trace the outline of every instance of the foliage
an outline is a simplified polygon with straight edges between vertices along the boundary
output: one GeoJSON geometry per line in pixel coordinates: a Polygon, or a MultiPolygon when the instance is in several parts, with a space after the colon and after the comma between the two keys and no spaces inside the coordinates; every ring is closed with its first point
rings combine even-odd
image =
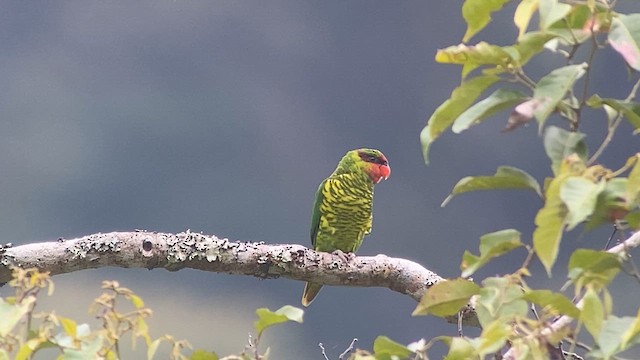
{"type": "Polygon", "coordinates": [[[37,353],[53,350],[60,354],[55,359],[121,359],[120,343],[124,337],[130,335],[134,351],[137,340],[141,338],[146,343],[146,359],[165,358],[177,360],[264,360],[268,358],[268,350],[264,355],[258,352],[260,337],[265,329],[274,325],[289,321],[302,322],[303,310],[287,305],[274,312],[265,308],[256,310],[259,319],[254,325],[257,335],[254,341],[250,340],[245,350],[239,354],[221,358],[214,352],[198,349],[187,356],[182,352],[192,347],[186,340],[175,340],[171,335],[165,335],[154,340],[150,337],[146,320],[151,314],[151,310],[145,307],[143,300],[129,289],[122,287],[115,281],[104,281],[102,285],[104,291],[93,303],[90,308],[90,312],[102,325],[93,330],[87,322],[79,324],[75,320],[52,313],[36,313],[37,296],[42,289],[47,289],[50,296],[53,292],[54,286],[47,272],[40,272],[36,269],[14,268],[12,272],[13,279],[8,283],[15,291],[15,295],[0,299],[0,359],[24,360],[33,358],[37,353]],[[158,350],[162,342],[168,344],[170,348],[167,354],[158,354],[158,350]],[[123,312],[119,303],[124,300],[132,309],[123,312]]]}
{"type": "Polygon", "coordinates": [[[481,236],[479,256],[465,251],[461,266],[461,278],[446,281],[430,288],[416,308],[414,315],[446,316],[456,313],[466,303],[474,306],[483,331],[479,337],[439,337],[426,343],[426,349],[439,340],[449,346],[448,359],[482,358],[492,355],[499,356],[506,346],[512,359],[581,358],[576,352],[578,336],[586,330],[593,341],[592,346],[583,346],[581,352],[592,358],[609,359],[639,342],[640,311],[636,317],[618,317],[613,314],[614,302],[608,290],[609,283],[628,265],[633,275],[640,277],[629,257],[591,249],[575,249],[568,264],[569,280],[563,290],[533,289],[527,285],[530,262],[537,256],[550,277],[565,233],[583,225],[586,232],[606,223],[620,229],[640,229],[640,153],[630,153],[625,165],[618,169],[597,163],[624,120],[636,133],[640,132],[640,103],[635,101],[640,79],[628,85],[628,94],[623,100],[594,92],[590,83],[594,55],[608,48],[618,53],[625,62],[633,79],[640,70],[640,14],[622,14],[615,11],[616,1],[598,0],[574,1],[544,0],[519,0],[512,19],[518,30],[516,43],[504,46],[482,41],[472,46],[466,43],[490,23],[492,15],[503,10],[508,1],[465,0],[461,9],[467,25],[463,43],[439,50],[435,58],[438,63],[461,65],[461,82],[446,101],[435,110],[420,135],[424,159],[428,163],[432,145],[449,127],[457,135],[509,109],[503,132],[515,131],[535,119],[549,163],[551,175],[541,185],[524,170],[502,165],[493,176],[467,176],[457,183],[441,206],[445,206],[456,195],[479,190],[519,189],[534,190],[544,201],[535,218],[535,228],[530,243],[517,230],[509,229],[481,236]],[[520,268],[513,272],[485,279],[473,288],[466,279],[490,261],[523,246],[528,250],[520,268]],[[588,110],[601,112],[600,121],[608,130],[600,145],[591,155],[584,141],[586,134],[580,131],[588,110]],[[536,55],[562,59],[564,63],[536,81],[528,74],[527,65],[536,55]],[[552,326],[560,317],[577,320],[575,325],[552,326]],[[560,126],[549,125],[548,120],[553,116],[560,118],[560,126]],[[529,303],[537,309],[533,317],[529,313],[529,303]],[[568,296],[562,293],[571,286],[574,292],[568,296]],[[491,89],[495,90],[483,100],[482,94],[491,89]],[[571,345],[568,352],[562,348],[562,343],[571,345]]]}

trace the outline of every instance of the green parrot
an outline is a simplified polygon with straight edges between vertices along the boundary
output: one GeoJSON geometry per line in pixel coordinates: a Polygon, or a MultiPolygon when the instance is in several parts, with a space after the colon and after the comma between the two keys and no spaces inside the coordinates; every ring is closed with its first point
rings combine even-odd
{"type": "MultiPolygon", "coordinates": [[[[361,246],[364,236],[371,232],[372,222],[372,209],[374,185],[389,177],[391,171],[387,159],[380,150],[362,148],[347,152],[341,160],[333,173],[326,179],[321,182],[317,191],[313,209],[310,233],[312,245],[316,251],[331,252],[353,253],[361,246]]],[[[309,306],[320,290],[323,284],[306,282],[301,301],[304,306],[309,306]]]]}

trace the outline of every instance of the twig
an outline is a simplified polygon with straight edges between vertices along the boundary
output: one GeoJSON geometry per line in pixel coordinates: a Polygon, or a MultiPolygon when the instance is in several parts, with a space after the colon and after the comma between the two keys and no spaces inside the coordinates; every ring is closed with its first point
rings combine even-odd
{"type": "Polygon", "coordinates": [[[639,282],[640,282],[640,272],[634,261],[632,256],[629,254],[626,258],[625,260],[631,265],[632,270],[630,272],[629,270],[622,267],[623,271],[634,278],[639,282]]]}
{"type": "Polygon", "coordinates": [[[580,360],[584,360],[584,358],[576,353],[572,352],[570,352],[562,350],[563,359],[564,357],[565,359],[568,355],[571,359],[580,360]]]}
{"type": "Polygon", "coordinates": [[[536,320],[540,321],[540,318],[537,312],[536,308],[535,303],[532,302],[530,305],[530,310],[534,316],[536,320]]]}
{"type": "Polygon", "coordinates": [[[344,352],[340,354],[338,358],[339,360],[343,360],[350,352],[354,350],[354,347],[355,343],[359,340],[356,338],[354,338],[351,342],[349,346],[344,352]]]}
{"type": "Polygon", "coordinates": [[[323,345],[323,343],[319,343],[318,346],[320,347],[321,351],[322,354],[325,360],[329,360],[326,354],[325,349],[323,345]]]}
{"type": "Polygon", "coordinates": [[[632,269],[631,271],[627,271],[625,268],[625,271],[626,273],[634,278],[639,282],[640,282],[640,273],[632,257],[629,257],[627,260],[630,265],[631,265],[632,269]]]}
{"type": "Polygon", "coordinates": [[[628,102],[634,99],[640,87],[640,77],[636,82],[632,88],[632,89],[628,96],[623,100],[626,102],[628,102]]]}
{"type": "Polygon", "coordinates": [[[592,351],[592,348],[588,345],[579,341],[575,341],[575,339],[573,338],[570,340],[574,340],[573,343],[576,347],[581,349],[587,351],[587,352],[592,351]]]}
{"type": "Polygon", "coordinates": [[[259,346],[261,335],[261,333],[259,333],[255,340],[253,348],[254,359],[256,360],[260,360],[261,357],[259,353],[259,346]]]}
{"type": "Polygon", "coordinates": [[[534,90],[536,87],[536,83],[530,78],[520,69],[518,71],[514,72],[515,78],[516,81],[524,85],[530,89],[530,90],[534,90]]]}
{"type": "MultiPolygon", "coordinates": [[[[587,162],[588,165],[592,164],[601,155],[604,150],[608,145],[612,139],[615,133],[623,118],[623,114],[619,111],[614,119],[608,127],[607,134],[598,148],[590,158],[587,162]]],[[[631,91],[628,96],[624,100],[624,102],[628,102],[635,98],[637,92],[640,85],[640,77],[634,85],[631,91]]]]}
{"type": "Polygon", "coordinates": [[[596,38],[594,30],[595,21],[592,21],[590,27],[591,38],[592,44],[586,63],[588,64],[584,78],[581,100],[577,110],[576,109],[577,114],[576,121],[571,123],[571,131],[577,131],[581,118],[581,113],[587,100],[589,86],[592,66],[595,53],[598,48],[598,44],[596,38]]]}
{"type": "Polygon", "coordinates": [[[521,269],[525,269],[528,268],[529,265],[532,260],[535,253],[530,245],[526,244],[525,244],[528,254],[523,263],[521,266],[521,269]]]}
{"type": "Polygon", "coordinates": [[[607,241],[604,248],[605,252],[609,247],[610,243],[616,233],[618,229],[616,225],[614,223],[613,229],[614,229],[607,241]]]}
{"type": "Polygon", "coordinates": [[[586,163],[590,165],[601,155],[612,139],[614,134],[621,122],[623,117],[619,112],[612,123],[608,128],[607,134],[605,138],[598,148],[586,163]]]}

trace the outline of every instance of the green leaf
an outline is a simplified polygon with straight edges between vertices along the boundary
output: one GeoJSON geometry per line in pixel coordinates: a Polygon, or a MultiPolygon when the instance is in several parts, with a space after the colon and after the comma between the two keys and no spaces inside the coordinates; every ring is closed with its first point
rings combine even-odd
{"type": "Polygon", "coordinates": [[[604,359],[610,359],[611,356],[624,349],[622,348],[623,337],[625,330],[630,328],[634,321],[634,317],[623,317],[609,316],[603,323],[601,330],[596,340],[599,350],[603,356],[604,359]]]}
{"type": "Polygon", "coordinates": [[[640,14],[632,14],[628,15],[619,15],[613,18],[608,38],[611,45],[624,59],[630,67],[637,71],[640,71],[640,14]]]}
{"type": "Polygon", "coordinates": [[[134,348],[136,343],[137,338],[142,337],[147,345],[148,345],[152,342],[151,338],[149,334],[149,328],[147,323],[143,317],[138,317],[135,321],[135,327],[134,325],[131,332],[132,338],[132,344],[134,348]]]}
{"type": "Polygon", "coordinates": [[[515,61],[511,52],[507,51],[507,48],[489,44],[485,42],[481,42],[476,45],[468,46],[470,45],[461,44],[438,50],[435,57],[436,62],[442,63],[463,65],[462,76],[463,80],[473,70],[482,65],[493,65],[498,66],[502,69],[506,68],[509,64],[515,61]]]}
{"type": "Polygon", "coordinates": [[[465,65],[465,64],[482,65],[492,65],[507,64],[510,60],[514,60],[511,52],[507,51],[502,46],[493,45],[483,41],[475,45],[460,44],[437,50],[435,61],[439,63],[465,65]]]}
{"type": "Polygon", "coordinates": [[[606,286],[618,273],[621,267],[620,259],[616,255],[603,251],[599,251],[588,249],[578,249],[571,255],[568,266],[569,277],[575,285],[576,289],[576,296],[581,290],[581,289],[588,285],[592,288],[600,289],[606,286]]]}
{"type": "Polygon", "coordinates": [[[523,245],[520,240],[521,235],[519,231],[512,229],[507,229],[483,235],[480,239],[480,257],[476,256],[466,251],[463,256],[463,261],[461,265],[462,277],[466,278],[470,276],[481,267],[493,258],[500,256],[523,245]]]}
{"type": "Polygon", "coordinates": [[[595,210],[585,227],[587,231],[591,230],[600,225],[607,223],[612,223],[619,219],[623,219],[627,214],[629,212],[626,195],[628,180],[628,178],[618,177],[609,180],[606,184],[605,188],[601,193],[598,198],[595,210]]]}
{"type": "Polygon", "coordinates": [[[559,293],[555,293],[549,290],[528,290],[522,298],[544,308],[545,310],[553,315],[566,315],[574,319],[579,317],[580,311],[572,302],[563,295],[559,293]]]}
{"type": "Polygon", "coordinates": [[[512,333],[513,329],[509,324],[499,319],[490,323],[490,324],[483,328],[482,333],[480,337],[472,341],[477,352],[482,359],[487,355],[495,353],[501,349],[505,344],[507,340],[512,333]]]}
{"type": "Polygon", "coordinates": [[[562,43],[568,46],[576,45],[584,42],[592,37],[591,26],[596,31],[603,25],[602,22],[607,16],[600,11],[592,12],[587,5],[574,5],[571,10],[562,20],[556,22],[546,30],[559,36],[562,43]]]}
{"type": "Polygon", "coordinates": [[[77,337],[77,325],[75,321],[71,319],[63,317],[57,317],[60,322],[64,330],[70,337],[75,338],[77,337]]]}
{"type": "Polygon", "coordinates": [[[585,325],[585,326],[594,339],[597,339],[602,327],[605,315],[602,303],[596,292],[592,287],[588,287],[586,292],[582,300],[582,310],[580,315],[580,319],[585,325]]]}
{"type": "MultiPolygon", "coordinates": [[[[376,356],[375,356],[364,350],[360,350],[353,353],[349,358],[348,356],[348,360],[395,360],[393,359],[377,359],[376,356]]],[[[244,360],[246,359],[241,359],[244,360]]]]}
{"type": "Polygon", "coordinates": [[[129,296],[132,303],[136,309],[139,309],[144,308],[144,302],[141,297],[134,294],[130,294],[129,296]]]}
{"type": "Polygon", "coordinates": [[[518,39],[519,39],[525,34],[531,19],[533,15],[538,8],[538,0],[523,0],[517,7],[514,16],[514,24],[518,27],[519,31],[518,39]]]}
{"type": "Polygon", "coordinates": [[[570,12],[572,7],[567,4],[559,3],[558,0],[539,0],[539,9],[540,25],[539,25],[542,30],[545,30],[551,26],[551,25],[565,17],[570,12]]]}
{"type": "Polygon", "coordinates": [[[496,320],[482,328],[482,334],[477,338],[471,340],[471,343],[482,360],[486,356],[500,351],[507,341],[509,337],[513,332],[513,327],[500,319],[496,320]]]}
{"type": "Polygon", "coordinates": [[[639,309],[635,318],[632,318],[633,320],[631,324],[626,329],[622,337],[621,346],[624,350],[632,341],[635,338],[640,334],[640,309],[639,309]]]}
{"type": "Polygon", "coordinates": [[[386,359],[378,359],[374,356],[363,350],[357,352],[352,354],[348,359],[349,360],[388,360],[386,359]]]}
{"type": "Polygon", "coordinates": [[[519,62],[520,66],[524,66],[532,57],[543,51],[546,44],[551,40],[557,37],[557,35],[546,32],[529,32],[520,37],[517,44],[512,47],[520,54],[519,62]]]}
{"type": "Polygon", "coordinates": [[[465,1],[462,7],[462,14],[467,24],[467,30],[462,41],[467,42],[472,37],[486,26],[491,20],[491,13],[495,12],[501,9],[509,0],[465,0],[465,1]]]}
{"type": "Polygon", "coordinates": [[[518,317],[522,317],[526,315],[528,311],[528,307],[527,302],[522,299],[522,290],[519,284],[506,277],[491,277],[483,280],[479,298],[476,305],[476,311],[480,324],[485,327],[495,320],[502,319],[505,323],[518,317]]]}
{"type": "Polygon", "coordinates": [[[147,360],[151,360],[153,359],[162,340],[162,338],[159,338],[155,340],[150,344],[148,345],[147,354],[147,360]]]}
{"type": "Polygon", "coordinates": [[[378,336],[375,340],[373,345],[373,349],[377,359],[381,355],[388,356],[391,358],[396,357],[400,359],[408,358],[410,356],[414,354],[414,352],[410,350],[405,346],[397,342],[396,342],[385,336],[378,336]]]}
{"type": "Polygon", "coordinates": [[[423,156],[424,161],[427,166],[429,163],[429,153],[430,147],[433,142],[436,139],[432,137],[430,133],[430,127],[428,123],[421,131],[420,134],[420,140],[423,156]]]}
{"type": "Polygon", "coordinates": [[[637,212],[632,212],[625,216],[624,220],[627,222],[627,226],[631,229],[636,231],[640,229],[640,211],[635,211],[637,212]]]}
{"type": "Polygon", "coordinates": [[[586,63],[574,65],[569,65],[555,69],[541,79],[537,84],[535,89],[533,98],[539,102],[534,111],[534,114],[539,123],[541,130],[548,117],[555,109],[570,89],[572,89],[574,84],[585,72],[587,65],[586,63]]]}
{"type": "Polygon", "coordinates": [[[455,314],[459,312],[461,308],[465,306],[471,297],[479,293],[480,287],[471,281],[459,278],[451,280],[441,281],[432,286],[424,295],[413,312],[411,316],[432,314],[441,317],[455,314]]]}
{"type": "Polygon", "coordinates": [[[290,321],[294,321],[299,323],[303,323],[303,316],[304,312],[303,310],[289,305],[285,305],[274,312],[266,308],[260,308],[255,311],[259,319],[254,323],[254,327],[259,336],[267,328],[273,325],[290,321]]]}
{"type": "MultiPolygon", "coordinates": [[[[85,324],[76,325],[75,330],[75,336],[71,336],[66,330],[55,335],[50,341],[58,347],[63,348],[71,348],[78,349],[78,339],[83,339],[80,343],[80,348],[84,348],[91,345],[92,338],[89,337],[89,334],[91,334],[91,330],[89,324],[83,323],[85,324]]],[[[101,335],[97,336],[101,339],[101,335]]]]}
{"type": "Polygon", "coordinates": [[[214,352],[210,352],[202,349],[198,349],[194,351],[193,351],[190,357],[188,358],[191,360],[218,360],[219,356],[214,352]]]}
{"type": "Polygon", "coordinates": [[[76,345],[64,348],[64,360],[78,360],[95,359],[98,352],[102,349],[104,340],[101,336],[97,336],[94,338],[88,338],[82,341],[79,349],[76,345]]]}
{"type": "Polygon", "coordinates": [[[499,80],[499,77],[492,75],[483,75],[468,80],[464,82],[453,91],[449,99],[439,106],[431,116],[427,124],[421,132],[420,137],[425,163],[428,164],[429,160],[428,154],[431,145],[442,133],[446,129],[452,124],[459,115],[463,112],[489,87],[499,80]]]}
{"type": "Polygon", "coordinates": [[[32,340],[28,341],[20,347],[15,356],[14,360],[29,360],[31,359],[34,352],[34,349],[32,348],[34,339],[30,339],[32,340]]]}
{"type": "Polygon", "coordinates": [[[540,349],[539,343],[536,342],[526,341],[526,338],[521,336],[517,336],[511,341],[511,345],[510,347],[512,352],[519,355],[518,359],[525,359],[529,360],[538,359],[547,359],[548,354],[540,349]]]}
{"type": "Polygon", "coordinates": [[[436,61],[443,63],[458,64],[463,66],[462,73],[463,80],[472,71],[478,67],[484,65],[494,65],[494,68],[486,69],[482,72],[486,75],[497,75],[506,71],[510,68],[520,68],[526,64],[531,58],[544,50],[547,43],[551,40],[558,37],[558,35],[550,32],[538,32],[526,33],[520,37],[515,45],[505,46],[500,46],[494,45],[484,42],[471,46],[463,44],[452,46],[439,50],[436,55],[436,61]]]}
{"type": "Polygon", "coordinates": [[[568,209],[568,213],[566,219],[567,230],[571,230],[576,226],[589,218],[594,212],[598,197],[605,188],[606,184],[604,180],[596,183],[586,178],[577,176],[573,176],[568,178],[562,183],[560,191],[560,197],[568,209]]]}
{"type": "Polygon", "coordinates": [[[571,132],[555,126],[548,126],[545,131],[543,140],[546,153],[552,162],[552,169],[555,175],[557,175],[561,164],[566,157],[575,153],[584,161],[586,161],[588,154],[587,148],[584,139],[586,135],[579,132],[571,132]]]}
{"type": "Polygon", "coordinates": [[[574,155],[571,155],[565,159],[560,167],[558,175],[550,181],[547,187],[545,195],[545,204],[538,212],[535,218],[536,229],[533,234],[533,241],[534,249],[549,275],[551,274],[551,269],[556,259],[567,216],[567,209],[560,196],[560,190],[564,182],[569,176],[581,174],[585,166],[581,159],[574,155]]]}
{"type": "Polygon", "coordinates": [[[628,163],[634,161],[635,163],[629,174],[626,189],[626,195],[627,205],[630,210],[640,205],[640,152],[628,159],[628,163]]]}
{"type": "Polygon", "coordinates": [[[27,313],[29,313],[32,303],[36,301],[34,297],[26,297],[23,301],[17,304],[6,303],[4,299],[0,298],[0,320],[0,337],[3,337],[12,332],[13,329],[27,313]]]}
{"type": "Polygon", "coordinates": [[[607,288],[603,288],[602,291],[603,303],[603,307],[605,311],[605,316],[612,314],[613,310],[613,300],[610,293],[607,288]]]}
{"type": "Polygon", "coordinates": [[[503,189],[529,189],[534,191],[541,197],[541,192],[540,187],[536,180],[530,175],[524,171],[515,167],[501,166],[497,170],[494,176],[484,176],[466,177],[460,180],[454,187],[449,196],[445,199],[441,205],[443,207],[456,195],[473,191],[503,189]]]}
{"type": "Polygon", "coordinates": [[[627,101],[610,98],[602,98],[598,95],[594,95],[587,100],[586,104],[593,108],[599,108],[604,107],[606,111],[604,104],[615,110],[617,113],[621,113],[635,129],[640,129],[640,104],[631,101],[627,101]]]}
{"type": "Polygon", "coordinates": [[[526,99],[525,95],[518,91],[505,89],[498,89],[488,97],[482,100],[470,107],[455,120],[452,126],[452,131],[455,133],[459,133],[467,129],[472,125],[476,125],[498,112],[514,106],[522,102],[526,99]]]}
{"type": "Polygon", "coordinates": [[[451,337],[449,344],[449,351],[444,360],[452,360],[473,359],[477,359],[478,355],[476,351],[471,343],[468,339],[461,337],[451,337]]]}

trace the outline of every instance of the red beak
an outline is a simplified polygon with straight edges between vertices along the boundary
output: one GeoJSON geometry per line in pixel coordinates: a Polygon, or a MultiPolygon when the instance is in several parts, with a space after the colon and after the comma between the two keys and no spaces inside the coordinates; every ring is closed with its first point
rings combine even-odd
{"type": "Polygon", "coordinates": [[[387,180],[390,175],[391,171],[390,167],[387,165],[380,165],[379,168],[381,177],[385,180],[387,180]]]}
{"type": "Polygon", "coordinates": [[[387,165],[378,165],[376,166],[377,170],[370,174],[370,176],[375,184],[379,183],[382,179],[386,180],[390,176],[391,170],[389,166],[387,165]]]}

